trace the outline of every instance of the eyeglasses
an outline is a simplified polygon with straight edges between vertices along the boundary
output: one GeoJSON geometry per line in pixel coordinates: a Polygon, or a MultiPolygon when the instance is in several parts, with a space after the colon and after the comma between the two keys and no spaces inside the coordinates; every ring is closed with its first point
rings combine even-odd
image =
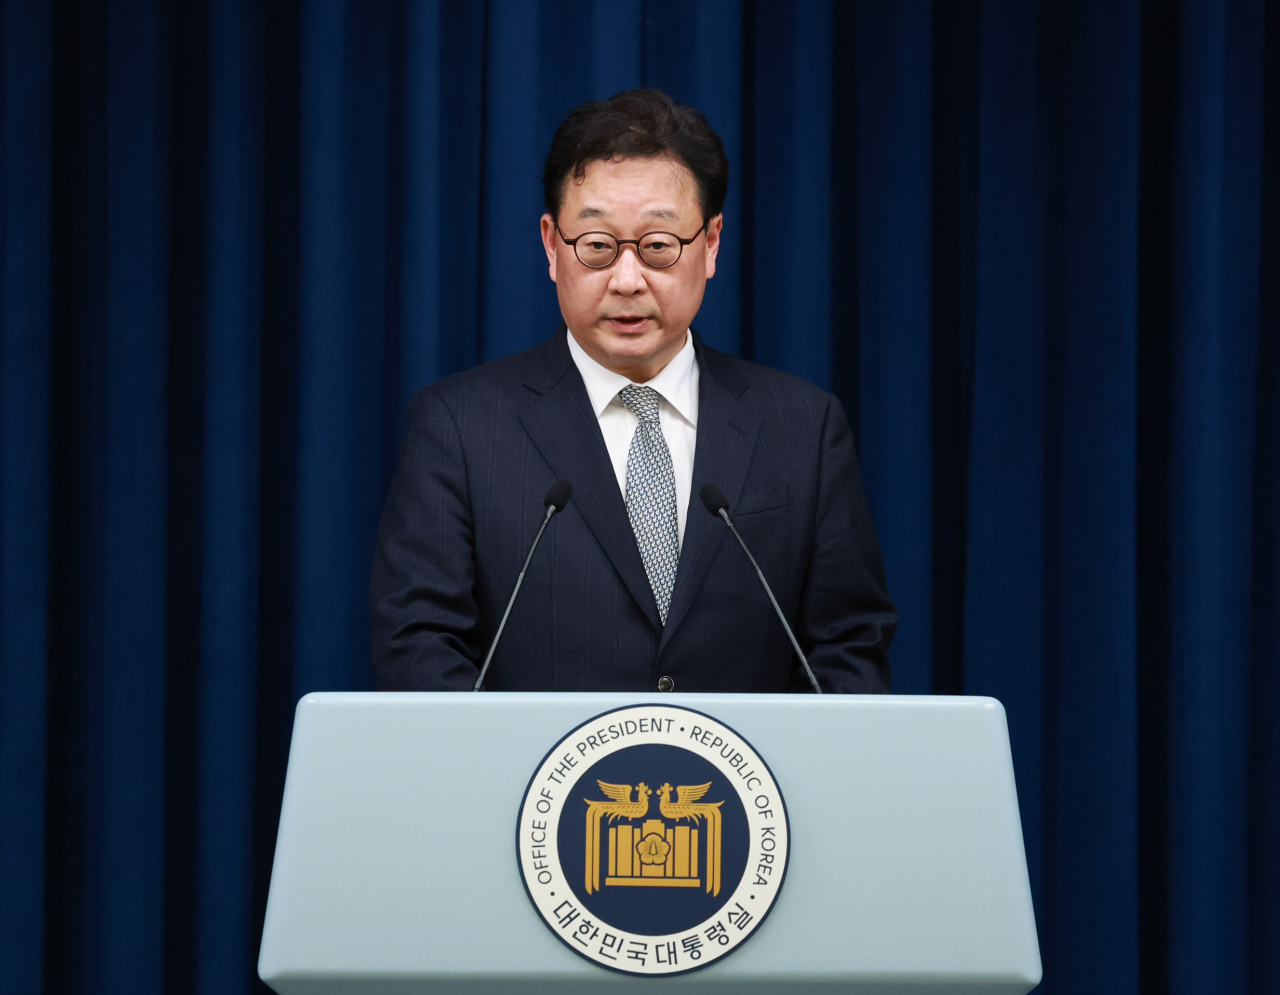
{"type": "Polygon", "coordinates": [[[566,238],[556,224],[556,231],[565,243],[573,248],[577,259],[584,265],[593,269],[605,269],[616,261],[624,245],[633,244],[641,261],[652,268],[661,269],[669,268],[681,259],[683,247],[694,242],[704,229],[687,239],[671,233],[658,231],[645,233],[637,239],[619,239],[606,232],[587,232],[572,239],[566,238]]]}

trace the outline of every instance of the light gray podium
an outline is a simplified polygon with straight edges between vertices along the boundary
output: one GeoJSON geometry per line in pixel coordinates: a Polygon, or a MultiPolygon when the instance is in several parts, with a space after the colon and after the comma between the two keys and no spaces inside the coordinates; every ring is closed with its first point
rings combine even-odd
{"type": "Polygon", "coordinates": [[[569,993],[606,991],[941,993],[1026,993],[1041,981],[1041,969],[1004,710],[991,698],[904,696],[326,693],[306,695],[298,705],[259,963],[260,977],[281,995],[392,993],[569,993]],[[576,956],[544,926],[524,890],[515,853],[515,822],[528,780],[551,746],[580,723],[618,706],[648,701],[697,709],[734,728],[766,760],[786,799],[791,833],[790,867],[773,911],[741,949],[702,970],[672,978],[644,979],[613,973],[576,956]]]}

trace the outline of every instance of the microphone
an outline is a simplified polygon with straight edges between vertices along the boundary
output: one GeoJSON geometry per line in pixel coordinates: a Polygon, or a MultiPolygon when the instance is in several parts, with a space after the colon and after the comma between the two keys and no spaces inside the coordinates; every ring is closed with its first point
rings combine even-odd
{"type": "Polygon", "coordinates": [[[760,567],[733,523],[728,512],[729,502],[720,487],[713,483],[709,483],[700,490],[700,497],[704,505],[711,514],[722,519],[736,538],[752,565],[796,653],[799,657],[809,680],[817,694],[823,694],[822,690],[760,567]]]}
{"type": "Polygon", "coordinates": [[[497,630],[491,644],[478,677],[473,687],[473,691],[481,691],[483,682],[534,553],[547,526],[553,516],[563,510],[568,504],[572,491],[572,484],[564,480],[557,480],[549,488],[544,498],[546,512],[529,550],[497,630]]]}

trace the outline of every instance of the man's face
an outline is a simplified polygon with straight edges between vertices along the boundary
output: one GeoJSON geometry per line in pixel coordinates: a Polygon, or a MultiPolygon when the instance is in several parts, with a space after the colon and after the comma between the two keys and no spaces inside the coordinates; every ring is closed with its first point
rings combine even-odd
{"type": "Polygon", "coordinates": [[[639,383],[656,376],[683,346],[685,334],[700,307],[707,279],[713,277],[723,217],[715,217],[704,234],[696,181],[685,165],[666,158],[589,162],[582,179],[568,178],[559,217],[560,235],[551,214],[541,216],[541,233],[561,311],[567,326],[585,352],[602,365],[639,383]],[[582,263],[560,236],[571,239],[590,231],[606,232],[619,239],[637,239],[648,232],[661,231],[696,240],[685,246],[677,263],[658,270],[641,262],[634,245],[623,245],[617,259],[605,269],[592,269],[582,263]]]}

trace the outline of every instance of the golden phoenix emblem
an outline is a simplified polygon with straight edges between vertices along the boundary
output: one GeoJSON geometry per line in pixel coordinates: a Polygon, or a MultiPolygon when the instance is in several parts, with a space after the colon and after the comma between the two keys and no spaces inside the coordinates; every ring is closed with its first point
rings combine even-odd
{"type": "Polygon", "coordinates": [[[601,891],[602,839],[602,819],[607,829],[607,869],[603,886],[701,887],[700,867],[706,870],[706,892],[719,895],[721,880],[721,807],[725,802],[701,803],[712,783],[695,786],[663,784],[658,790],[660,819],[649,818],[650,800],[654,793],[643,781],[634,786],[596,781],[606,800],[586,798],[585,885],[588,894],[601,891]]]}

